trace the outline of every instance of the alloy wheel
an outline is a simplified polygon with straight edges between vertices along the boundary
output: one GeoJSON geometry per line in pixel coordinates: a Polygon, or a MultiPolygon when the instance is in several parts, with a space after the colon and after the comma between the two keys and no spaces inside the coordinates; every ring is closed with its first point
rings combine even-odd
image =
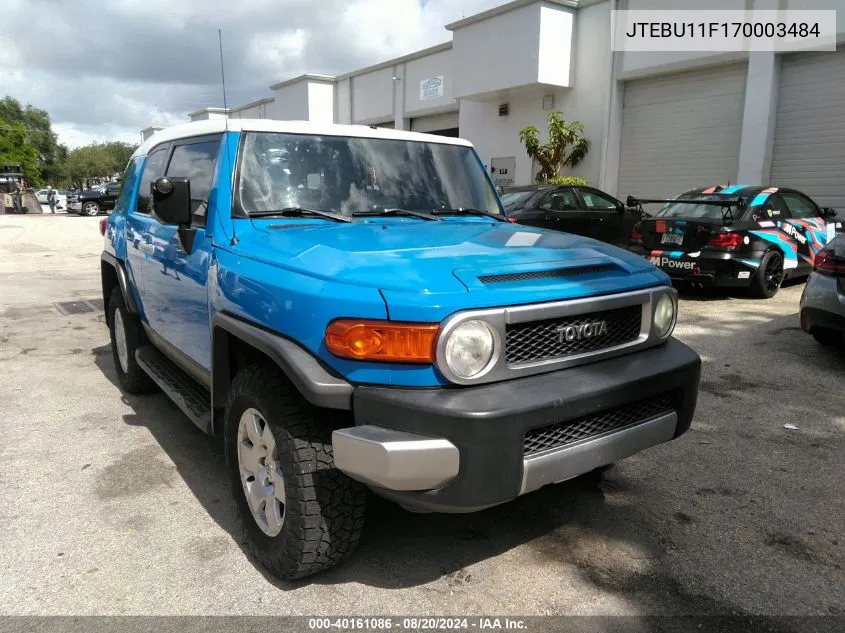
{"type": "Polygon", "coordinates": [[[241,416],[237,433],[238,461],[242,485],[251,513],[258,526],[267,536],[274,537],[280,533],[284,524],[285,506],[285,486],[274,436],[268,424],[261,413],[253,408],[248,408],[241,416]]]}

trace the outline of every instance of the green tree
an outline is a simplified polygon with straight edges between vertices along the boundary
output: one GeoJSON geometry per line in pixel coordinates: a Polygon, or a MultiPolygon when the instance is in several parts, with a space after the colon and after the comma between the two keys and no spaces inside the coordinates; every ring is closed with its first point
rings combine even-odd
{"type": "Polygon", "coordinates": [[[38,150],[32,145],[27,142],[28,132],[23,124],[8,121],[0,117],[0,163],[8,162],[21,164],[26,179],[35,186],[41,186],[41,168],[38,150]]]}
{"type": "Polygon", "coordinates": [[[586,155],[590,146],[590,141],[583,137],[584,125],[581,121],[566,121],[561,112],[553,111],[548,114],[548,142],[542,145],[540,141],[540,130],[535,126],[529,126],[520,131],[519,139],[525,147],[529,158],[538,163],[541,168],[535,179],[539,183],[545,183],[559,177],[560,171],[565,167],[573,167],[580,163],[586,155]]]}
{"type": "Polygon", "coordinates": [[[23,107],[19,101],[9,96],[0,99],[0,119],[5,120],[9,125],[21,125],[25,132],[23,143],[36,149],[37,157],[38,173],[33,182],[40,183],[46,180],[57,181],[60,176],[61,151],[56,135],[53,131],[50,118],[46,111],[30,105],[23,107]]]}
{"type": "Polygon", "coordinates": [[[116,174],[122,173],[136,147],[128,143],[117,141],[103,143],[94,143],[71,150],[64,161],[62,172],[64,179],[74,184],[82,184],[91,179],[102,180],[107,179],[116,174]]]}

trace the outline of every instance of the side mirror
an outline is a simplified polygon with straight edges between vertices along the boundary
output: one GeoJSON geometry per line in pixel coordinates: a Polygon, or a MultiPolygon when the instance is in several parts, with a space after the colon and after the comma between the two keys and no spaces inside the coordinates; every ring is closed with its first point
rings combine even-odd
{"type": "Polygon", "coordinates": [[[827,208],[822,208],[822,217],[829,218],[836,217],[838,212],[834,209],[830,207],[825,207],[827,208]]]}
{"type": "Polygon", "coordinates": [[[180,226],[190,226],[192,216],[191,209],[190,183],[188,178],[170,178],[164,177],[157,179],[151,184],[152,196],[154,203],[154,214],[163,224],[180,226]]]}

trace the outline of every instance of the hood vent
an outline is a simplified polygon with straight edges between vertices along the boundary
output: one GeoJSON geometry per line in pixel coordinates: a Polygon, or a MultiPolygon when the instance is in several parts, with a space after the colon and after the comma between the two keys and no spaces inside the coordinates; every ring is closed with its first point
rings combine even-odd
{"type": "Polygon", "coordinates": [[[520,281],[554,278],[563,278],[616,270],[618,268],[613,264],[603,264],[599,265],[554,269],[548,270],[480,276],[479,279],[482,283],[491,284],[520,281]]]}

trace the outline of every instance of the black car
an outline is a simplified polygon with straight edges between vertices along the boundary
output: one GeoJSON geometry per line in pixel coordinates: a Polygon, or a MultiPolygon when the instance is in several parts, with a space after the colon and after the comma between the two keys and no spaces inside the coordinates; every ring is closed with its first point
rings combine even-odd
{"type": "Polygon", "coordinates": [[[113,182],[94,188],[79,192],[78,198],[75,203],[68,202],[68,213],[78,212],[90,216],[96,216],[105,211],[113,210],[121,187],[121,182],[113,182]]]}
{"type": "Polygon", "coordinates": [[[816,256],[842,227],[835,210],[821,207],[805,194],[794,189],[762,186],[735,185],[700,188],[687,191],[673,199],[641,200],[629,197],[628,204],[632,206],[655,203],[663,204],[662,208],[636,226],[632,234],[631,250],[641,253],[675,280],[701,286],[746,287],[757,297],[768,298],[776,294],[784,279],[805,276],[812,272],[816,256]]]}
{"type": "Polygon", "coordinates": [[[532,185],[505,189],[501,197],[510,220],[522,224],[563,231],[589,237],[624,248],[628,247],[632,228],[641,218],[639,211],[628,207],[613,196],[589,186],[555,185],[532,185]]]}

